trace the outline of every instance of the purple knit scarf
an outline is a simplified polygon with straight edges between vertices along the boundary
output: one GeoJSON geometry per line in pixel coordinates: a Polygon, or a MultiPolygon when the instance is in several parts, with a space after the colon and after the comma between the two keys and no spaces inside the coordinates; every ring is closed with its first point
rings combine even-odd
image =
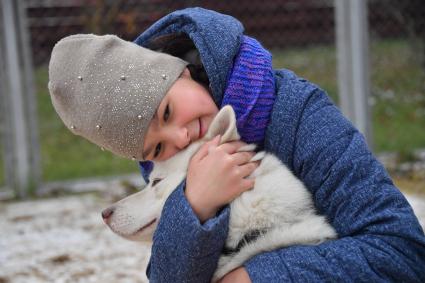
{"type": "MultiPolygon", "coordinates": [[[[271,54],[267,50],[263,48],[259,42],[254,39],[247,36],[243,36],[241,46],[228,76],[227,84],[220,109],[226,105],[231,105],[236,113],[237,124],[237,128],[242,140],[248,143],[255,143],[262,147],[264,142],[265,133],[268,122],[270,118],[275,96],[275,84],[272,66],[271,54]]],[[[142,175],[147,183],[149,175],[153,168],[153,163],[148,161],[139,162],[142,175]]]]}
{"type": "Polygon", "coordinates": [[[243,36],[241,46],[229,75],[221,107],[230,104],[235,111],[237,120],[237,128],[242,140],[248,143],[255,143],[261,146],[264,141],[265,131],[269,121],[275,97],[275,84],[272,66],[272,56],[267,50],[263,48],[259,42],[254,39],[247,36],[243,36]]]}

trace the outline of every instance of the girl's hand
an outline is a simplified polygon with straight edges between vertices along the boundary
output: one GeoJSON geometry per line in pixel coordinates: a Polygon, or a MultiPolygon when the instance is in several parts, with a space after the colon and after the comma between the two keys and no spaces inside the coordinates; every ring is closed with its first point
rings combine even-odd
{"type": "Polygon", "coordinates": [[[248,161],[254,156],[254,152],[237,152],[238,148],[246,144],[240,141],[225,143],[220,145],[220,136],[217,137],[203,145],[199,150],[192,158],[189,165],[187,177],[185,194],[196,215],[202,223],[214,216],[221,207],[231,202],[243,192],[253,188],[254,184],[254,179],[246,178],[258,167],[257,163],[248,161]]]}
{"type": "Polygon", "coordinates": [[[223,277],[218,283],[250,283],[253,281],[251,281],[247,272],[245,268],[244,267],[240,267],[230,272],[223,277]]]}

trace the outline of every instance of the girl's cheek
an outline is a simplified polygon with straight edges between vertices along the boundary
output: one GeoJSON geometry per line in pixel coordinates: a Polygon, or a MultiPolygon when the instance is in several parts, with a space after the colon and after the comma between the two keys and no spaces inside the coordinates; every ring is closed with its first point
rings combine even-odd
{"type": "Polygon", "coordinates": [[[160,159],[160,161],[162,161],[166,160],[176,154],[178,152],[174,149],[170,149],[170,146],[167,146],[169,147],[165,150],[160,159]]]}

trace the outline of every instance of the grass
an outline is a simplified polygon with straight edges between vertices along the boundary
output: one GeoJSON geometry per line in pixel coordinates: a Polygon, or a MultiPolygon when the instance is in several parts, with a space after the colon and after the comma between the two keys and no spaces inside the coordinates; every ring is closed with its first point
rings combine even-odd
{"type": "MultiPolygon", "coordinates": [[[[393,151],[407,153],[418,148],[425,148],[425,74],[406,41],[389,40],[387,41],[374,42],[371,44],[370,57],[371,86],[373,104],[372,109],[374,152],[393,151]]],[[[274,67],[279,68],[283,67],[294,71],[299,75],[315,83],[328,92],[334,101],[338,101],[337,92],[336,56],[334,47],[324,46],[315,46],[306,48],[280,51],[276,50],[273,52],[274,67]]]]}
{"type": "MultiPolygon", "coordinates": [[[[403,41],[383,41],[371,43],[371,65],[372,95],[375,102],[372,110],[373,119],[374,151],[379,152],[386,151],[409,152],[417,148],[425,148],[425,96],[424,73],[412,54],[407,43],[403,41]]],[[[131,161],[114,156],[108,152],[102,151],[96,146],[73,134],[65,128],[52,106],[46,85],[48,80],[47,67],[36,68],[35,75],[37,92],[42,162],[43,180],[48,181],[126,173],[138,171],[137,165],[131,161]]],[[[312,47],[281,50],[272,50],[274,67],[291,69],[301,76],[319,85],[326,90],[333,100],[337,102],[337,82],[335,50],[333,46],[316,46],[312,47]]],[[[0,162],[0,185],[4,180],[2,162],[0,162]]]]}
{"type": "Polygon", "coordinates": [[[408,152],[418,148],[425,148],[425,73],[406,43],[397,42],[385,42],[373,45],[372,70],[371,78],[372,82],[372,91],[373,95],[376,99],[376,103],[373,109],[373,123],[375,147],[377,151],[389,151],[408,152]]]}
{"type": "Polygon", "coordinates": [[[59,180],[95,176],[102,176],[132,172],[137,172],[138,168],[135,162],[124,159],[113,155],[107,151],[103,151],[98,147],[82,138],[74,135],[64,126],[54,110],[48,93],[47,86],[48,77],[47,68],[43,67],[36,70],[35,77],[37,87],[39,122],[39,128],[41,140],[41,151],[43,171],[43,180],[59,180]]]}
{"type": "Polygon", "coordinates": [[[316,84],[317,84],[329,94],[336,103],[338,101],[337,94],[337,84],[335,48],[332,46],[316,46],[312,47],[301,48],[282,50],[272,50],[273,58],[273,67],[277,69],[282,68],[288,69],[316,84]]]}

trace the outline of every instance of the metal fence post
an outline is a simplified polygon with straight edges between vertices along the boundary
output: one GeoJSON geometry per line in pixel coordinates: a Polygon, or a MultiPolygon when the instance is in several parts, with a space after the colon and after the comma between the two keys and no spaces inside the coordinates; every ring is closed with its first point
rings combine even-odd
{"type": "MultiPolygon", "coordinates": [[[[11,187],[13,178],[13,171],[8,165],[13,163],[13,157],[10,153],[12,148],[12,143],[10,139],[5,137],[10,135],[9,131],[10,117],[8,109],[6,105],[7,100],[6,95],[9,91],[7,82],[6,73],[5,54],[4,52],[5,48],[4,44],[5,42],[3,28],[0,32],[0,100],[0,136],[2,144],[3,161],[4,177],[4,183],[5,187],[0,188],[0,199],[6,198],[10,198],[14,195],[11,187]]],[[[0,6],[1,11],[3,16],[3,8],[4,7],[0,6]]],[[[3,20],[0,27],[3,27],[4,23],[3,20]]]]}
{"type": "Polygon", "coordinates": [[[365,136],[369,146],[372,146],[372,139],[370,113],[368,100],[370,92],[369,65],[369,56],[368,52],[369,48],[368,33],[367,1],[361,0],[335,0],[335,6],[336,38],[338,65],[338,83],[340,98],[340,104],[342,111],[355,125],[365,136]]]}
{"type": "Polygon", "coordinates": [[[5,105],[7,119],[5,125],[6,129],[5,134],[7,140],[6,145],[11,149],[6,151],[5,159],[8,163],[6,165],[6,175],[12,177],[6,179],[8,186],[15,189],[17,196],[22,197],[26,196],[30,190],[37,187],[40,179],[40,171],[38,161],[38,155],[39,149],[36,131],[37,126],[35,110],[35,106],[34,89],[32,75],[32,62],[28,48],[28,41],[27,28],[24,17],[25,13],[21,0],[17,1],[9,0],[2,0],[3,26],[4,51],[6,72],[5,77],[7,86],[3,101],[5,105]]]}
{"type": "Polygon", "coordinates": [[[41,180],[42,169],[41,168],[41,159],[39,139],[39,130],[37,108],[36,85],[34,81],[34,69],[31,51],[31,40],[27,18],[26,6],[22,0],[16,1],[19,21],[19,30],[21,50],[23,65],[23,69],[24,79],[23,83],[24,87],[25,101],[24,107],[27,114],[27,129],[29,137],[30,155],[30,175],[32,184],[30,184],[35,189],[39,188],[41,180]]]}

